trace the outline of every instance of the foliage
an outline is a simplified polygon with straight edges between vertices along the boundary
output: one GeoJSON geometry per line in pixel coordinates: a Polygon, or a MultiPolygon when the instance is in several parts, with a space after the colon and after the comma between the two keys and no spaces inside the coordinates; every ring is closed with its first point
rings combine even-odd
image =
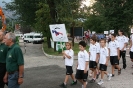
{"type": "Polygon", "coordinates": [[[35,20],[37,21],[35,25],[35,27],[36,31],[43,32],[44,35],[49,36],[50,36],[49,25],[52,21],[52,17],[51,19],[49,12],[50,14],[50,10],[48,5],[44,3],[39,3],[38,5],[40,9],[36,11],[36,16],[35,20]]]}
{"type": "Polygon", "coordinates": [[[128,30],[131,25],[132,25],[133,15],[133,9],[131,8],[133,5],[133,0],[96,0],[96,3],[89,9],[91,10],[90,14],[92,14],[94,14],[89,16],[86,22],[90,23],[86,26],[89,27],[90,27],[91,31],[92,30],[100,31],[102,27],[104,29],[101,31],[106,30],[115,29],[116,31],[120,29],[128,30]],[[97,29],[93,29],[96,27],[97,25],[97,29]],[[96,17],[92,16],[95,15],[95,16],[96,17]],[[100,23],[101,21],[101,25],[100,23]],[[94,23],[95,22],[97,23],[94,23]]]}
{"type": "Polygon", "coordinates": [[[85,29],[89,28],[91,32],[92,31],[96,31],[98,33],[103,33],[104,30],[107,30],[108,25],[106,25],[108,24],[104,22],[104,17],[95,15],[93,14],[89,15],[89,16],[85,22],[84,21],[84,25],[85,29]]]}
{"type": "Polygon", "coordinates": [[[35,13],[38,8],[37,9],[37,4],[42,0],[12,0],[12,2],[8,3],[6,3],[6,9],[10,10],[15,12],[16,15],[19,15],[19,19],[22,21],[24,21],[22,22],[28,25],[33,25],[35,22],[35,18],[36,14],[35,13]]]}
{"type": "MultiPolygon", "coordinates": [[[[50,38],[48,37],[51,37],[49,26],[51,24],[56,24],[65,23],[67,29],[68,29],[72,26],[76,26],[77,23],[79,27],[81,24],[82,26],[82,22],[77,19],[81,17],[80,13],[81,15],[81,10],[79,10],[80,5],[82,0],[57,0],[59,1],[55,0],[46,0],[46,1],[42,3],[41,1],[38,5],[38,9],[39,8],[36,12],[36,24],[35,26],[38,32],[39,31],[43,32],[43,34],[47,36],[47,37],[50,42],[50,38]]],[[[47,44],[50,45],[50,44],[51,43],[47,44]]]]}
{"type": "MultiPolygon", "coordinates": [[[[51,0],[49,0],[44,3],[40,2],[39,5],[38,9],[39,7],[40,9],[36,11],[37,20],[37,24],[39,21],[45,21],[45,25],[44,22],[43,22],[43,26],[44,26],[48,25],[47,26],[51,23],[51,24],[64,23],[66,24],[67,29],[69,29],[73,22],[75,22],[75,26],[82,26],[82,22],[79,20],[77,19],[85,16],[81,16],[83,15],[83,10],[81,15],[81,9],[79,9],[80,5],[82,0],[57,0],[59,1],[55,0],[52,0],[53,3],[54,1],[54,5],[53,7],[55,8],[50,7],[51,3],[52,2],[47,2],[51,0]],[[54,16],[52,15],[55,14],[54,16]],[[54,14],[51,14],[52,13],[54,14]],[[40,14],[42,15],[39,15],[40,14]],[[40,18],[42,19],[39,19],[40,18]]],[[[41,23],[40,25],[38,24],[39,28],[40,27],[41,23]]]]}

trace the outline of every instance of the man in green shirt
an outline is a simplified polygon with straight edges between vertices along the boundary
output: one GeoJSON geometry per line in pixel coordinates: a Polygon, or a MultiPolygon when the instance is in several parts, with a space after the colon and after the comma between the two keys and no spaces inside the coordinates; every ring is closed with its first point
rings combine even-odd
{"type": "Polygon", "coordinates": [[[3,42],[4,36],[5,36],[4,32],[0,31],[0,88],[4,88],[5,83],[4,83],[3,79],[5,75],[6,71],[6,57],[8,49],[8,48],[3,42]]]}
{"type": "Polygon", "coordinates": [[[15,34],[10,32],[11,33],[7,33],[4,39],[5,45],[7,45],[9,47],[8,50],[7,56],[6,59],[6,71],[7,69],[6,76],[4,78],[4,82],[7,82],[7,78],[8,80],[8,88],[20,88],[20,84],[24,83],[23,82],[24,65],[24,61],[22,52],[18,44],[15,43],[16,39],[15,34]]]}

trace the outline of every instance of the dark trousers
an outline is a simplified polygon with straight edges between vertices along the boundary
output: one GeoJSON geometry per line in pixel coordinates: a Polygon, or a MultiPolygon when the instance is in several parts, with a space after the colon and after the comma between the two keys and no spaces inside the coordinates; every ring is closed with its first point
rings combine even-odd
{"type": "Polygon", "coordinates": [[[123,64],[123,68],[125,69],[127,67],[126,62],[126,51],[120,51],[120,58],[122,58],[123,64]]]}
{"type": "Polygon", "coordinates": [[[3,81],[4,75],[5,77],[6,69],[6,64],[0,63],[0,88],[4,88],[5,83],[3,81]]]}

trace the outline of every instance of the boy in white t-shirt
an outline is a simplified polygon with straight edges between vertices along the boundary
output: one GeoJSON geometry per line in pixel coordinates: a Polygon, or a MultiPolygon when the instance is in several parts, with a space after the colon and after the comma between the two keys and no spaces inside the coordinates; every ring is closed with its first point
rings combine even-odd
{"type": "MultiPolygon", "coordinates": [[[[130,52],[130,58],[133,63],[133,33],[130,37],[130,48],[129,46],[130,52]]],[[[133,68],[133,65],[132,66],[133,68]]]]}
{"type": "Polygon", "coordinates": [[[99,61],[100,67],[99,69],[101,72],[100,71],[101,75],[101,80],[97,83],[100,85],[104,83],[103,81],[104,75],[105,73],[107,76],[109,81],[111,78],[111,76],[108,72],[107,74],[107,69],[109,58],[109,51],[107,47],[106,46],[106,40],[102,39],[100,41],[100,47],[101,45],[100,52],[100,56],[99,61]]]}
{"type": "Polygon", "coordinates": [[[73,68],[72,70],[73,62],[74,52],[71,47],[72,47],[72,44],[69,42],[67,42],[66,45],[66,49],[63,53],[62,51],[63,55],[64,60],[65,58],[66,73],[66,76],[64,81],[65,82],[61,84],[60,87],[65,88],[67,88],[67,84],[69,77],[70,75],[73,81],[71,84],[72,85],[76,85],[77,84],[77,80],[75,78],[73,74],[73,68]]]}
{"type": "Polygon", "coordinates": [[[119,37],[118,35],[117,40],[119,44],[120,56],[120,59],[122,56],[123,65],[123,69],[126,69],[127,65],[126,64],[126,47],[128,42],[126,36],[125,38],[123,30],[118,30],[119,37]]]}
{"type": "Polygon", "coordinates": [[[109,50],[110,60],[111,66],[112,64],[112,77],[114,77],[114,68],[116,67],[118,70],[118,75],[122,74],[121,73],[121,68],[119,66],[120,52],[119,48],[119,44],[117,40],[115,40],[116,36],[117,35],[113,34],[111,36],[111,41],[109,43],[109,47],[108,45],[109,50]]]}
{"type": "Polygon", "coordinates": [[[82,87],[82,88],[86,88],[88,75],[88,69],[89,59],[89,55],[87,51],[85,50],[86,44],[84,41],[80,41],[79,44],[79,48],[80,50],[78,54],[78,62],[77,67],[76,78],[80,83],[81,81],[82,87]]]}
{"type": "Polygon", "coordinates": [[[99,56],[99,48],[96,42],[96,37],[93,37],[90,39],[91,45],[89,49],[90,59],[89,65],[90,71],[91,69],[93,73],[93,77],[91,81],[89,82],[94,83],[95,82],[97,74],[97,67],[99,56]]]}

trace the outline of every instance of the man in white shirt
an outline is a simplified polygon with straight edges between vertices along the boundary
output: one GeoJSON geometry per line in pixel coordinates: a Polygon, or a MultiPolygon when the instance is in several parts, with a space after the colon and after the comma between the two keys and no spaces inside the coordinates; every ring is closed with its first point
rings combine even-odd
{"type": "Polygon", "coordinates": [[[121,73],[121,68],[119,66],[119,62],[120,56],[119,52],[120,54],[118,41],[115,40],[116,36],[117,35],[113,34],[111,36],[111,41],[109,43],[109,47],[108,45],[109,50],[110,60],[110,62],[112,66],[112,77],[114,77],[114,68],[116,67],[118,70],[118,75],[122,74],[121,73]]]}
{"type": "Polygon", "coordinates": [[[128,42],[126,37],[124,35],[123,30],[119,30],[118,32],[119,36],[117,37],[117,41],[118,41],[120,48],[119,46],[120,52],[120,59],[122,56],[123,64],[123,69],[126,69],[127,65],[126,64],[126,47],[128,42]]]}

